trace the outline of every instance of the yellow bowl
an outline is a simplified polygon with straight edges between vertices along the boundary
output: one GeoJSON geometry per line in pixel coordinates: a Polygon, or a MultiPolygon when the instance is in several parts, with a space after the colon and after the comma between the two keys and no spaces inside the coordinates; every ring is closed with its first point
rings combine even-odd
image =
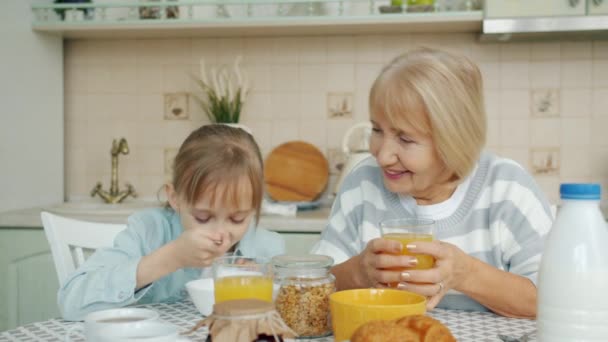
{"type": "Polygon", "coordinates": [[[369,321],[376,320],[389,320],[412,315],[425,314],[426,310],[426,298],[421,295],[405,291],[392,289],[357,289],[336,292],[330,295],[330,308],[332,319],[332,324],[335,341],[349,340],[356,329],[361,325],[369,321]]]}

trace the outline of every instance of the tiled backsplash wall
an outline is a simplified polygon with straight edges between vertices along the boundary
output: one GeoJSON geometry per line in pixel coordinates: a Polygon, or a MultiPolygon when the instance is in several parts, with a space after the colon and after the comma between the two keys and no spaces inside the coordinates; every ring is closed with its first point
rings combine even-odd
{"type": "Polygon", "coordinates": [[[368,118],[367,99],[369,88],[382,66],[398,54],[418,46],[433,46],[466,54],[477,62],[484,76],[487,113],[489,118],[488,149],[516,160],[532,172],[551,200],[557,201],[559,183],[566,181],[599,181],[608,193],[608,41],[484,44],[477,43],[474,34],[404,34],[380,36],[356,36],[135,40],[70,40],[65,44],[66,100],[66,193],[69,199],[86,197],[96,182],[102,181],[107,189],[110,177],[110,149],[113,138],[126,137],[131,150],[129,155],[120,157],[119,179],[122,187],[126,181],[132,183],[142,198],[154,198],[170,171],[168,165],[180,144],[190,131],[209,121],[188,93],[198,90],[190,75],[198,74],[200,58],[204,58],[209,67],[223,63],[232,63],[237,55],[243,55],[243,68],[249,74],[252,90],[246,103],[241,122],[251,128],[265,155],[279,144],[289,140],[304,140],[312,143],[329,156],[334,182],[338,171],[335,166],[344,158],[338,153],[342,137],[349,126],[368,118]]]}

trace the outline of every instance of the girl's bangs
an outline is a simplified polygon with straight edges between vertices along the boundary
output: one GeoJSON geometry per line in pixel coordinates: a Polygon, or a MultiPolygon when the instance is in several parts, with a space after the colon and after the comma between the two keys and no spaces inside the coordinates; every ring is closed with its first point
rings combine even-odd
{"type": "Polygon", "coordinates": [[[239,174],[230,175],[222,174],[217,177],[209,177],[198,186],[200,190],[197,197],[206,196],[209,200],[211,206],[216,207],[234,208],[238,210],[255,209],[255,203],[252,185],[247,174],[239,174]]]}

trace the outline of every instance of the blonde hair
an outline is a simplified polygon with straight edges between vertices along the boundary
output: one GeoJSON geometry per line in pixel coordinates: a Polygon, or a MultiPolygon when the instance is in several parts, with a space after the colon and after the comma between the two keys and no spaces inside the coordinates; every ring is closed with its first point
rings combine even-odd
{"type": "Polygon", "coordinates": [[[179,196],[183,196],[188,204],[193,204],[202,194],[208,194],[213,205],[219,200],[238,206],[241,200],[244,179],[249,181],[251,185],[251,202],[256,214],[256,220],[259,220],[263,191],[263,162],[259,147],[252,136],[242,129],[220,124],[216,125],[205,125],[192,132],[182,144],[174,160],[172,185],[179,196]],[[223,190],[221,194],[217,194],[219,189],[223,190]]]}
{"type": "Polygon", "coordinates": [[[435,144],[439,156],[448,168],[460,179],[465,178],[473,169],[480,155],[486,140],[486,118],[483,100],[483,90],[481,73],[476,65],[465,57],[438,50],[425,48],[415,50],[397,57],[384,68],[372,86],[369,100],[371,113],[383,113],[394,127],[409,125],[422,134],[430,135],[435,144]]]}

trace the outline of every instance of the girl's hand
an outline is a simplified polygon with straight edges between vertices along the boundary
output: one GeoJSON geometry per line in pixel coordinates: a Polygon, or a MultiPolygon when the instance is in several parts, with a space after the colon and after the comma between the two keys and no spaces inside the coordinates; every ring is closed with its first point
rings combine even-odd
{"type": "Polygon", "coordinates": [[[175,256],[179,261],[181,268],[188,267],[207,267],[211,265],[214,259],[223,255],[232,245],[229,234],[222,232],[212,231],[208,231],[201,229],[190,229],[185,231],[173,242],[174,246],[175,256]]]}
{"type": "Polygon", "coordinates": [[[459,248],[449,243],[438,241],[431,242],[414,242],[410,244],[408,249],[411,253],[432,255],[435,259],[435,267],[428,270],[407,270],[402,273],[401,281],[398,288],[421,294],[427,297],[427,310],[433,309],[440,301],[449,289],[453,288],[457,290],[470,274],[470,257],[459,248]]]}
{"type": "Polygon", "coordinates": [[[390,283],[397,283],[401,281],[401,272],[398,270],[408,267],[413,267],[417,261],[415,257],[397,254],[401,253],[402,247],[399,242],[386,239],[378,238],[369,241],[364,251],[359,254],[360,271],[359,282],[361,287],[383,287],[390,283]]]}

